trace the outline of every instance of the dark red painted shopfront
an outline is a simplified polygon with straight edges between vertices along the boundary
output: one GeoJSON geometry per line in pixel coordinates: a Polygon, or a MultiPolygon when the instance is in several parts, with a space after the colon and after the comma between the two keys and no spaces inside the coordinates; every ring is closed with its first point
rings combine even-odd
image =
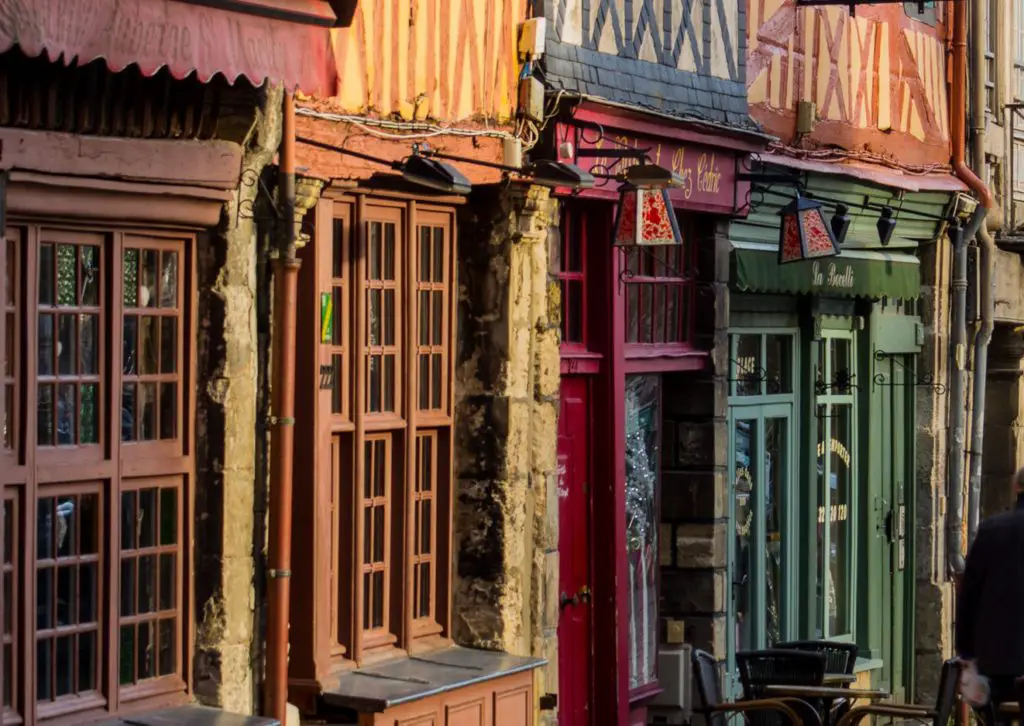
{"type": "Polygon", "coordinates": [[[740,157],[760,148],[737,138],[716,136],[664,124],[664,120],[603,105],[583,103],[570,121],[556,127],[556,144],[567,160],[593,172],[618,173],[624,168],[613,159],[577,154],[580,149],[646,148],[648,161],[673,170],[684,182],[670,193],[684,241],[683,246],[613,248],[611,241],[619,190],[615,181],[563,200],[559,270],[562,303],[561,408],[559,425],[560,577],[560,725],[645,724],[647,703],[660,689],[656,669],[660,632],[658,606],[660,463],[663,392],[666,384],[685,385],[686,375],[708,370],[708,343],[700,336],[707,309],[714,309],[714,299],[700,301],[714,268],[706,252],[723,220],[735,215],[747,191],[736,183],[740,157]]]}

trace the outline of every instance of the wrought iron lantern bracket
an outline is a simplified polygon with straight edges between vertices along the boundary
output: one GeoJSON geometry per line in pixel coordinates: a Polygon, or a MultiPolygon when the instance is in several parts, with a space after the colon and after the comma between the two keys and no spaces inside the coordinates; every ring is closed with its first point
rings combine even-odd
{"type": "Polygon", "coordinates": [[[929,374],[918,376],[900,361],[900,353],[891,353],[881,350],[876,350],[873,357],[876,363],[890,360],[907,374],[904,382],[897,382],[891,379],[882,371],[876,371],[873,376],[873,386],[893,387],[898,386],[910,386],[930,388],[935,395],[945,395],[947,389],[945,385],[936,381],[933,375],[929,374]]]}

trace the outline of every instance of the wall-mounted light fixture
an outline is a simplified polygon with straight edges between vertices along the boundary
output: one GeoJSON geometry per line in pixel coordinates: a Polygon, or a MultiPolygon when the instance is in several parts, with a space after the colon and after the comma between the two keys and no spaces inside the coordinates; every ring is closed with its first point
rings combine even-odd
{"type": "Polygon", "coordinates": [[[621,188],[612,242],[615,247],[635,247],[683,244],[682,236],[674,210],[666,188],[656,189],[636,187],[630,184],[623,184],[621,188]]]}
{"type": "Polygon", "coordinates": [[[839,246],[826,219],[820,202],[801,196],[798,192],[795,198],[778,213],[782,220],[780,227],[779,255],[778,260],[780,264],[839,255],[839,246]]]}
{"type": "Polygon", "coordinates": [[[424,156],[414,147],[412,155],[400,160],[389,160],[304,137],[296,137],[296,141],[310,146],[351,156],[390,168],[398,172],[405,179],[411,183],[441,192],[464,195],[472,191],[472,185],[469,179],[451,165],[424,156]]]}
{"type": "Polygon", "coordinates": [[[848,215],[849,209],[846,204],[837,204],[830,222],[831,229],[836,242],[841,245],[845,239],[852,221],[848,215]]]}
{"type": "Polygon", "coordinates": [[[894,210],[889,206],[885,206],[882,210],[879,218],[876,224],[880,242],[882,246],[888,246],[891,239],[897,223],[894,214],[894,210]]]}
{"type": "Polygon", "coordinates": [[[414,152],[430,158],[444,159],[503,171],[516,174],[536,185],[552,188],[567,188],[577,191],[592,188],[595,182],[594,176],[573,164],[544,159],[531,162],[521,167],[517,167],[491,162],[453,155],[435,150],[426,145],[415,145],[414,152]]]}

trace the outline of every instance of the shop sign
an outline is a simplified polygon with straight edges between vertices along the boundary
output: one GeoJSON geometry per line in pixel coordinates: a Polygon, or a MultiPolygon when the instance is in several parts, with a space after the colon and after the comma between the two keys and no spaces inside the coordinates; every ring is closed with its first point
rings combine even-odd
{"type": "MultiPolygon", "coordinates": [[[[669,191],[673,206],[720,213],[734,213],[737,207],[736,170],[736,155],[725,149],[650,136],[636,135],[613,129],[606,129],[603,135],[589,129],[562,124],[558,131],[558,139],[569,139],[573,152],[571,156],[560,156],[560,161],[571,162],[592,173],[619,173],[640,161],[636,159],[621,159],[610,156],[576,156],[580,149],[596,150],[609,149],[647,149],[647,161],[671,170],[683,179],[682,186],[669,191]]],[[[592,192],[598,195],[618,194],[618,183],[610,179],[607,184],[598,187],[592,192]]],[[[569,146],[562,146],[564,152],[569,146]]]]}

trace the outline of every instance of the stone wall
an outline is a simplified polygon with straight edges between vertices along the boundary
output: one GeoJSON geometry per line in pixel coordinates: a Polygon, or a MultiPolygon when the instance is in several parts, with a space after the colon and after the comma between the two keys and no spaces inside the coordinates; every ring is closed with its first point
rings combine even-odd
{"type": "MultiPolygon", "coordinates": [[[[918,702],[929,703],[935,696],[942,662],[952,654],[953,590],[949,580],[945,528],[949,395],[938,393],[928,386],[917,388],[916,477],[917,508],[916,515],[916,573],[915,694],[918,702]]],[[[925,329],[925,340],[919,359],[918,377],[928,376],[949,388],[949,345],[952,250],[947,238],[942,238],[934,244],[921,247],[922,292],[919,312],[925,329]]]]}
{"type": "MultiPolygon", "coordinates": [[[[257,601],[253,583],[259,551],[254,554],[254,533],[259,531],[256,511],[264,509],[265,476],[258,476],[257,432],[263,424],[258,417],[258,381],[267,379],[260,376],[261,340],[265,346],[269,335],[265,324],[258,326],[257,226],[252,214],[260,185],[253,183],[271,162],[280,140],[282,92],[272,89],[267,92],[247,140],[243,160],[243,182],[226,206],[217,233],[201,237],[197,252],[199,328],[196,332],[197,358],[194,615],[195,627],[194,690],[199,701],[244,714],[254,712],[254,614],[257,601]]],[[[269,317],[268,305],[260,309],[269,317]]]]}
{"type": "Polygon", "coordinates": [[[696,346],[711,351],[711,365],[703,371],[665,376],[665,426],[663,450],[661,584],[661,614],[667,629],[681,619],[686,642],[723,658],[726,654],[726,612],[729,593],[727,574],[728,490],[728,381],[729,261],[728,222],[705,222],[700,227],[697,270],[701,281],[696,294],[696,346]]]}
{"type": "MultiPolygon", "coordinates": [[[[453,636],[461,644],[545,657],[550,664],[537,673],[537,694],[557,693],[558,543],[556,474],[558,401],[560,376],[558,287],[549,274],[549,238],[557,239],[557,204],[542,187],[514,187],[477,189],[460,217],[459,262],[459,335],[456,370],[456,430],[455,579],[453,591],[453,636]]],[[[545,712],[542,721],[554,723],[554,712],[545,712]]]]}

